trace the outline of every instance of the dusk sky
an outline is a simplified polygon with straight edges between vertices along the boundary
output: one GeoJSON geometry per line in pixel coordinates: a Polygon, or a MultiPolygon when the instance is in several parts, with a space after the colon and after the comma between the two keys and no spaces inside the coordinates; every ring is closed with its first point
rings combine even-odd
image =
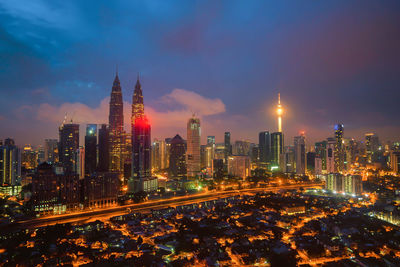
{"type": "Polygon", "coordinates": [[[351,1],[214,1],[43,1],[20,1],[0,0],[0,139],[11,137],[21,146],[28,143],[35,145],[43,144],[45,138],[58,138],[58,128],[67,112],[68,119],[81,124],[81,136],[87,123],[108,123],[109,97],[117,66],[123,91],[126,130],[129,131],[132,94],[138,71],[141,77],[146,111],[152,125],[152,138],[171,137],[177,133],[186,138],[186,124],[193,111],[201,118],[203,142],[207,135],[214,135],[220,143],[226,130],[232,132],[232,141],[246,139],[257,142],[258,132],[264,130],[277,131],[277,121],[274,112],[279,91],[284,109],[283,128],[286,144],[291,144],[299,131],[305,131],[308,144],[333,135],[333,124],[343,122],[345,137],[362,138],[366,132],[376,132],[382,140],[400,140],[400,1],[351,1]]]}

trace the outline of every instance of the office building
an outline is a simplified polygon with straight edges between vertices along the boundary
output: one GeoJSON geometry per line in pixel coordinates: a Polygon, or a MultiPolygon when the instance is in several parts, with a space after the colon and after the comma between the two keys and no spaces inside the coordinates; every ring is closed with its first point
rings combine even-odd
{"type": "Polygon", "coordinates": [[[170,178],[182,178],[186,176],[186,155],[185,150],[186,152],[185,144],[184,140],[178,134],[173,138],[172,138],[170,142],[169,163],[169,174],[170,178]]]}
{"type": "Polygon", "coordinates": [[[250,158],[247,156],[233,155],[228,158],[228,174],[237,177],[244,179],[251,175],[250,170],[250,158]]]}
{"type": "Polygon", "coordinates": [[[231,133],[229,132],[225,132],[224,135],[224,159],[225,171],[227,171],[227,167],[228,157],[229,156],[232,154],[231,137],[231,133]]]}
{"type": "Polygon", "coordinates": [[[343,172],[344,170],[344,158],[345,158],[343,142],[343,133],[344,127],[343,129],[343,124],[336,124],[334,128],[335,132],[335,137],[334,156],[334,166],[335,172],[343,172]]]}
{"type": "Polygon", "coordinates": [[[379,140],[378,136],[373,133],[367,133],[366,135],[365,133],[365,138],[366,154],[368,163],[372,163],[373,161],[373,154],[377,152],[379,148],[379,140]]]}
{"type": "Polygon", "coordinates": [[[299,135],[301,136],[295,136],[294,139],[294,144],[295,162],[295,166],[296,174],[299,175],[305,175],[306,167],[306,159],[305,142],[305,138],[304,134],[299,135]]]}
{"type": "Polygon", "coordinates": [[[281,165],[280,167],[282,172],[287,173],[294,173],[295,171],[295,154],[294,147],[292,146],[286,146],[284,150],[284,152],[281,157],[281,165]]]}
{"type": "Polygon", "coordinates": [[[109,163],[110,159],[109,152],[110,152],[109,145],[109,130],[106,124],[102,124],[99,129],[98,134],[98,161],[97,170],[102,172],[106,172],[109,171],[109,163]]]}
{"type": "Polygon", "coordinates": [[[82,146],[78,148],[74,154],[75,158],[74,163],[74,173],[76,173],[78,175],[79,179],[83,179],[85,176],[85,165],[86,167],[85,161],[86,157],[85,156],[86,152],[84,146],[83,148],[82,146]]]}
{"type": "Polygon", "coordinates": [[[398,151],[391,151],[390,154],[390,167],[392,171],[396,174],[400,174],[400,152],[398,151]]]}
{"type": "Polygon", "coordinates": [[[36,168],[38,164],[38,157],[37,153],[34,148],[30,145],[25,145],[23,148],[21,155],[21,163],[22,167],[26,170],[32,170],[36,168]]]}
{"type": "Polygon", "coordinates": [[[19,181],[21,177],[21,152],[19,148],[15,144],[13,139],[7,138],[4,142],[0,147],[0,186],[15,186],[19,181]]]}
{"type": "Polygon", "coordinates": [[[200,137],[201,133],[200,128],[200,118],[195,118],[193,114],[193,117],[188,120],[187,127],[187,150],[186,154],[187,172],[187,179],[194,179],[200,172],[200,137]]]}
{"type": "Polygon", "coordinates": [[[117,72],[113,83],[110,101],[109,108],[109,145],[109,170],[113,172],[123,173],[123,165],[124,161],[123,157],[124,145],[123,141],[124,129],[123,104],[122,90],[117,72]]]}
{"type": "Polygon", "coordinates": [[[335,171],[335,154],[334,156],[335,144],[336,142],[334,138],[329,138],[327,139],[326,150],[326,172],[329,173],[334,173],[335,171]]]}
{"type": "Polygon", "coordinates": [[[59,214],[64,213],[68,210],[78,209],[80,201],[79,194],[79,179],[77,175],[72,173],[64,174],[57,174],[54,169],[53,166],[45,162],[39,165],[36,171],[32,177],[32,198],[31,198],[33,205],[35,211],[41,213],[59,214]]]}
{"type": "Polygon", "coordinates": [[[97,125],[95,124],[88,124],[86,128],[85,143],[85,173],[89,175],[96,171],[97,165],[97,125]]]}
{"type": "Polygon", "coordinates": [[[283,153],[284,143],[284,137],[282,132],[275,132],[271,134],[271,170],[275,168],[279,169],[280,165],[281,154],[283,153]]]}
{"type": "Polygon", "coordinates": [[[214,159],[213,162],[212,171],[213,169],[213,177],[218,180],[219,180],[223,179],[224,171],[224,160],[222,159],[214,159]]]}
{"type": "Polygon", "coordinates": [[[44,150],[44,157],[45,161],[51,164],[58,162],[58,140],[56,139],[45,139],[44,150]]]}
{"type": "Polygon", "coordinates": [[[73,172],[75,164],[76,155],[75,154],[79,147],[79,124],[63,124],[59,128],[59,161],[62,165],[65,173],[69,173],[73,172]]]}
{"type": "Polygon", "coordinates": [[[269,163],[271,160],[271,136],[269,132],[268,131],[264,131],[259,133],[259,159],[261,163],[269,163]]]}
{"type": "Polygon", "coordinates": [[[135,87],[132,102],[132,115],[131,119],[132,131],[132,174],[128,184],[128,192],[132,193],[142,191],[148,191],[150,187],[147,186],[148,180],[155,180],[151,178],[151,127],[144,113],[144,106],[143,101],[142,88],[138,77],[135,87]]]}

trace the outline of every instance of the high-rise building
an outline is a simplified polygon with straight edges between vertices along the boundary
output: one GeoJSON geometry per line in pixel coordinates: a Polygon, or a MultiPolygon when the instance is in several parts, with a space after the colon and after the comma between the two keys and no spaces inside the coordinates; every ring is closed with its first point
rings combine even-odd
{"type": "Polygon", "coordinates": [[[336,142],[334,138],[329,138],[327,139],[326,150],[326,171],[329,175],[329,173],[334,173],[335,171],[335,157],[334,153],[335,145],[336,142]]]}
{"type": "Polygon", "coordinates": [[[305,138],[304,134],[299,135],[301,136],[295,136],[294,139],[295,162],[296,175],[305,175],[306,165],[306,161],[305,142],[305,138]]]}
{"type": "Polygon", "coordinates": [[[189,179],[193,179],[199,174],[200,170],[200,137],[201,133],[200,128],[200,119],[195,117],[194,116],[188,120],[187,127],[187,153],[186,151],[187,177],[189,179]]]}
{"type": "Polygon", "coordinates": [[[186,174],[186,168],[185,143],[183,139],[178,134],[173,138],[172,138],[170,142],[169,163],[169,176],[172,177],[183,178],[186,174]]]}
{"type": "Polygon", "coordinates": [[[166,141],[162,140],[155,139],[152,146],[152,168],[157,171],[166,169],[167,164],[167,160],[166,158],[168,157],[167,150],[166,141]]]}
{"type": "Polygon", "coordinates": [[[235,155],[248,156],[250,153],[250,141],[244,140],[236,140],[234,144],[232,150],[232,154],[235,155]]]}
{"type": "Polygon", "coordinates": [[[281,159],[281,165],[280,167],[282,172],[287,173],[294,173],[295,171],[295,156],[294,147],[292,146],[286,146],[282,155],[281,159]]]}
{"type": "Polygon", "coordinates": [[[4,144],[0,146],[0,186],[15,186],[18,181],[21,177],[21,152],[19,148],[15,144],[13,139],[7,138],[9,139],[5,139],[4,144]]]}
{"type": "Polygon", "coordinates": [[[336,173],[329,173],[326,178],[326,182],[325,187],[326,189],[336,193],[344,192],[344,177],[342,174],[336,173]]]}
{"type": "Polygon", "coordinates": [[[151,175],[151,127],[149,122],[144,113],[144,108],[142,90],[140,82],[138,77],[135,87],[132,102],[132,115],[131,119],[132,131],[132,175],[128,185],[128,192],[148,191],[146,185],[150,181],[151,175]]]}
{"type": "Polygon", "coordinates": [[[312,173],[316,172],[315,171],[315,163],[316,153],[314,152],[307,152],[306,157],[307,155],[306,159],[307,165],[307,172],[312,173]]]}
{"type": "Polygon", "coordinates": [[[88,124],[86,128],[85,143],[85,173],[89,175],[96,171],[97,163],[97,125],[95,124],[88,124]]]}
{"type": "Polygon", "coordinates": [[[251,143],[250,146],[250,151],[249,155],[252,163],[257,163],[259,159],[259,149],[258,144],[251,143]]]}
{"type": "Polygon", "coordinates": [[[76,173],[78,175],[79,179],[83,179],[85,176],[85,165],[86,167],[85,161],[86,157],[85,156],[85,148],[82,146],[80,146],[76,151],[74,155],[75,156],[74,165],[74,173],[76,173]]]}
{"type": "Polygon", "coordinates": [[[356,196],[361,195],[363,191],[362,182],[362,176],[358,175],[348,175],[344,177],[344,191],[346,194],[350,194],[356,196]]]}
{"type": "Polygon", "coordinates": [[[215,136],[207,136],[207,144],[215,144],[215,136]]]}
{"type": "Polygon", "coordinates": [[[219,180],[223,178],[224,172],[224,164],[223,159],[214,159],[213,162],[213,176],[215,179],[219,179],[219,180]]]}
{"type": "Polygon", "coordinates": [[[391,151],[390,154],[390,167],[394,173],[399,174],[400,174],[400,152],[398,151],[391,151]]]}
{"type": "Polygon", "coordinates": [[[271,169],[275,167],[279,168],[280,167],[280,163],[281,155],[283,152],[284,144],[284,140],[283,142],[284,137],[282,132],[275,132],[271,134],[271,169]]]}
{"type": "Polygon", "coordinates": [[[109,135],[109,130],[106,124],[102,124],[99,130],[98,135],[99,135],[98,140],[98,163],[97,167],[98,171],[105,172],[109,171],[109,158],[110,160],[109,152],[110,154],[109,143],[110,140],[109,135]]]}
{"type": "Polygon", "coordinates": [[[32,198],[31,198],[34,209],[37,212],[50,212],[54,214],[60,214],[72,209],[79,207],[79,182],[78,175],[74,174],[59,174],[54,170],[53,166],[45,162],[39,165],[35,173],[32,178],[32,198]]]}
{"type": "Polygon", "coordinates": [[[43,163],[45,161],[45,157],[44,148],[42,145],[39,145],[37,148],[36,152],[37,154],[37,160],[38,164],[43,163]]]}
{"type": "Polygon", "coordinates": [[[265,163],[269,163],[271,160],[271,136],[269,132],[268,131],[264,131],[259,133],[259,158],[260,162],[265,163]]]}
{"type": "Polygon", "coordinates": [[[315,174],[322,174],[322,172],[326,171],[327,167],[326,166],[327,141],[322,141],[320,142],[316,142],[315,145],[315,153],[316,153],[315,157],[317,162],[315,164],[315,169],[316,173],[315,174]]]}
{"type": "Polygon", "coordinates": [[[243,179],[247,178],[250,174],[250,158],[247,156],[233,155],[228,158],[228,174],[233,176],[235,177],[239,177],[243,179]]]}
{"type": "Polygon", "coordinates": [[[21,158],[21,164],[24,169],[28,170],[32,170],[36,168],[38,164],[38,157],[37,153],[34,148],[30,145],[25,145],[22,151],[21,158]]]}
{"type": "Polygon", "coordinates": [[[123,173],[123,165],[124,161],[123,157],[124,145],[123,141],[124,129],[123,103],[122,91],[118,75],[117,73],[113,83],[110,101],[109,120],[109,171],[123,173]]]}
{"type": "Polygon", "coordinates": [[[336,124],[334,128],[335,130],[335,137],[334,156],[335,168],[335,172],[342,172],[344,169],[344,159],[345,155],[343,147],[343,124],[336,124]]]}
{"type": "Polygon", "coordinates": [[[58,162],[58,140],[56,139],[45,139],[44,151],[45,153],[45,161],[51,164],[58,162]]]}
{"type": "Polygon", "coordinates": [[[59,128],[59,160],[64,168],[64,173],[69,173],[74,171],[75,162],[76,156],[75,154],[79,147],[79,124],[74,124],[62,124],[59,128]]]}
{"type": "Polygon", "coordinates": [[[224,156],[225,170],[227,170],[228,155],[229,157],[232,153],[231,138],[231,133],[229,132],[225,132],[224,135],[224,156]]]}
{"type": "Polygon", "coordinates": [[[366,147],[367,161],[370,163],[372,163],[373,159],[373,154],[377,152],[379,148],[379,140],[378,136],[373,133],[369,133],[365,134],[365,143],[366,147]]]}

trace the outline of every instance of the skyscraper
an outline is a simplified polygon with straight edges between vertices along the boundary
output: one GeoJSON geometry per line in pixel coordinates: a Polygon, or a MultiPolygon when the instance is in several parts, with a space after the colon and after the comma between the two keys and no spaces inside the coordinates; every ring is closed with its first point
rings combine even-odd
{"type": "Polygon", "coordinates": [[[283,152],[284,143],[283,138],[283,133],[281,132],[276,132],[271,134],[271,164],[274,165],[270,168],[274,167],[278,167],[278,169],[280,165],[281,155],[283,152]]]}
{"type": "Polygon", "coordinates": [[[110,171],[122,173],[123,169],[123,155],[122,157],[123,149],[123,141],[124,125],[123,110],[123,103],[122,92],[118,75],[117,72],[113,83],[110,101],[109,122],[109,169],[110,171]]]}
{"type": "Polygon", "coordinates": [[[109,152],[109,130],[106,124],[102,124],[99,130],[98,151],[98,163],[97,167],[98,171],[105,172],[109,171],[109,157],[110,159],[109,152]]]}
{"type": "Polygon", "coordinates": [[[334,152],[336,140],[333,138],[329,138],[327,139],[326,156],[326,170],[328,174],[330,173],[334,173],[335,171],[335,157],[334,152]]]}
{"type": "Polygon", "coordinates": [[[366,134],[365,135],[365,141],[367,157],[368,162],[371,163],[373,160],[373,154],[377,152],[379,147],[379,140],[378,136],[373,133],[368,133],[366,134]]]}
{"type": "Polygon", "coordinates": [[[142,90],[140,82],[138,77],[135,87],[132,99],[132,114],[131,118],[132,132],[132,175],[128,187],[129,192],[136,192],[144,190],[143,182],[151,177],[151,127],[144,113],[144,108],[142,90]]]}
{"type": "Polygon", "coordinates": [[[264,131],[259,133],[259,156],[260,162],[265,163],[269,163],[271,159],[271,136],[269,132],[268,131],[264,131]]]}
{"type": "Polygon", "coordinates": [[[46,161],[51,164],[52,164],[58,161],[58,140],[56,139],[45,139],[44,151],[45,153],[45,161],[46,161]]]}
{"type": "Polygon", "coordinates": [[[231,136],[230,132],[225,132],[224,135],[224,170],[227,171],[228,159],[228,155],[229,157],[232,153],[231,140],[231,136]]]}
{"type": "Polygon", "coordinates": [[[14,186],[18,180],[21,176],[21,152],[19,148],[15,144],[13,139],[7,138],[9,139],[5,139],[4,144],[0,146],[0,186],[14,186]]]}
{"type": "Polygon", "coordinates": [[[70,173],[74,171],[76,157],[75,155],[79,147],[79,124],[74,124],[62,124],[59,128],[59,160],[63,166],[65,173],[70,173]]]}
{"type": "Polygon", "coordinates": [[[85,143],[85,174],[89,174],[89,175],[96,171],[97,163],[97,125],[95,124],[88,124],[86,128],[85,143]]]}
{"type": "Polygon", "coordinates": [[[215,136],[207,136],[207,144],[215,144],[215,136]]]}
{"type": "Polygon", "coordinates": [[[170,177],[174,177],[183,178],[186,174],[186,164],[185,147],[185,143],[183,139],[178,134],[170,141],[169,166],[169,173],[170,177]]]}
{"type": "Polygon", "coordinates": [[[193,114],[193,117],[188,120],[187,127],[187,151],[186,155],[187,159],[186,161],[187,165],[187,175],[188,179],[192,179],[196,177],[200,171],[200,133],[201,135],[200,128],[200,118],[195,118],[193,114]]]}
{"type": "Polygon", "coordinates": [[[334,156],[335,168],[335,172],[342,172],[344,169],[344,160],[345,154],[344,156],[343,141],[343,124],[336,124],[334,128],[335,130],[335,139],[334,156]]]}
{"type": "Polygon", "coordinates": [[[301,175],[305,175],[306,167],[306,161],[305,142],[305,138],[304,134],[299,135],[301,136],[295,136],[294,138],[294,142],[295,158],[296,174],[301,175]]]}

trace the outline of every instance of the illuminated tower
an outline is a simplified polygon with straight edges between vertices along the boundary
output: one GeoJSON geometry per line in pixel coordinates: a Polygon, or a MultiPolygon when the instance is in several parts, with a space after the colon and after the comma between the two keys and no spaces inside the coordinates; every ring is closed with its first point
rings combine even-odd
{"type": "Polygon", "coordinates": [[[278,93],[278,104],[277,108],[278,122],[278,132],[282,132],[282,119],[283,109],[281,105],[280,97],[280,93],[278,93]]]}
{"type": "Polygon", "coordinates": [[[144,108],[142,90],[138,77],[135,87],[132,102],[132,115],[131,119],[132,131],[132,159],[131,178],[128,187],[129,192],[136,192],[144,190],[144,184],[147,179],[151,177],[151,127],[146,116],[144,114],[144,108]]]}
{"type": "Polygon", "coordinates": [[[139,75],[138,74],[137,81],[135,87],[133,96],[132,101],[132,115],[131,120],[132,126],[137,118],[143,118],[144,116],[144,104],[143,100],[142,89],[139,79],[139,75]]]}
{"type": "Polygon", "coordinates": [[[118,75],[117,72],[113,83],[110,101],[109,122],[109,155],[110,159],[109,164],[109,169],[110,171],[122,173],[123,169],[123,158],[122,160],[123,146],[124,119],[123,116],[123,103],[122,92],[118,75]]]}
{"type": "Polygon", "coordinates": [[[186,154],[187,162],[187,174],[188,178],[195,178],[200,171],[201,170],[200,165],[200,118],[195,118],[193,114],[193,117],[188,120],[187,127],[187,156],[186,154]]]}

